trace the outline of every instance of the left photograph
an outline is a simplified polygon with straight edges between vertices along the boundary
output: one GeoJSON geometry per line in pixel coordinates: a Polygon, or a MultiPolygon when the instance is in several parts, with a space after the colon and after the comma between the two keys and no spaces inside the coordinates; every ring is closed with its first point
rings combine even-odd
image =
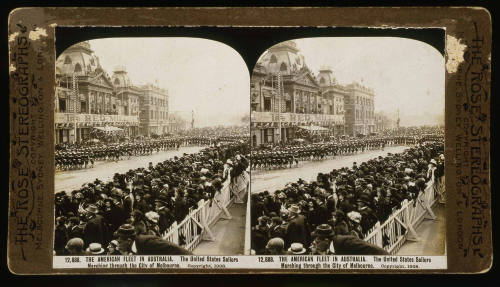
{"type": "Polygon", "coordinates": [[[195,38],[107,38],[81,42],[69,47],[57,57],[55,71],[56,75],[54,112],[55,204],[54,256],[81,255],[242,255],[249,252],[249,235],[245,235],[248,203],[250,136],[249,95],[250,77],[246,64],[238,53],[227,45],[214,41],[195,38]]]}

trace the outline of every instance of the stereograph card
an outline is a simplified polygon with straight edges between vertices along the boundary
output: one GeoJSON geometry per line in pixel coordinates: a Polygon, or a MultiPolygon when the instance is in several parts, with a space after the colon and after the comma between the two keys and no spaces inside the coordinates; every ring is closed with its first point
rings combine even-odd
{"type": "Polygon", "coordinates": [[[480,273],[488,271],[492,263],[490,148],[491,18],[487,9],[475,7],[342,8],[33,8],[13,9],[8,23],[10,132],[8,258],[9,270],[16,274],[223,273],[480,273]]]}

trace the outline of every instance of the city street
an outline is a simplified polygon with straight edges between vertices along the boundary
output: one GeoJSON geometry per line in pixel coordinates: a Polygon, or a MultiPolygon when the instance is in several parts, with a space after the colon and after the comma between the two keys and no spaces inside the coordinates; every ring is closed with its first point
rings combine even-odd
{"type": "Polygon", "coordinates": [[[103,181],[111,180],[115,173],[124,173],[131,169],[142,167],[148,167],[149,161],[154,164],[176,156],[181,156],[185,153],[189,154],[199,152],[204,147],[182,147],[178,150],[161,151],[147,156],[136,156],[129,159],[124,159],[117,162],[112,162],[102,161],[96,162],[93,168],[77,170],[63,171],[56,171],[55,176],[55,192],[64,191],[69,192],[80,187],[87,182],[93,181],[97,178],[103,181]]]}
{"type": "Polygon", "coordinates": [[[353,162],[361,163],[380,156],[385,156],[389,153],[398,153],[403,151],[408,147],[402,146],[395,146],[393,147],[387,147],[383,150],[371,150],[353,155],[341,156],[337,156],[331,159],[320,161],[311,161],[299,162],[299,166],[294,168],[270,170],[263,170],[253,171],[251,174],[251,193],[258,193],[267,190],[271,193],[278,189],[282,189],[287,182],[294,182],[301,178],[308,181],[315,180],[318,172],[327,173],[334,169],[338,169],[344,167],[352,167],[353,162]]]}

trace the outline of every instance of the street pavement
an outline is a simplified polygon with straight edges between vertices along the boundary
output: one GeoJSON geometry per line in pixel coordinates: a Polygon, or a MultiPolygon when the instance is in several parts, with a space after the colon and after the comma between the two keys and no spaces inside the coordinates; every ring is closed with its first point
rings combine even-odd
{"type": "Polygon", "coordinates": [[[395,255],[425,255],[429,256],[434,255],[446,255],[445,237],[446,231],[446,217],[445,206],[438,203],[433,207],[433,211],[436,216],[436,220],[424,219],[416,229],[419,239],[418,241],[407,241],[395,255]]]}
{"type": "Polygon", "coordinates": [[[245,236],[246,210],[246,202],[244,203],[234,203],[228,210],[232,217],[231,219],[220,219],[210,228],[214,236],[214,241],[203,241],[194,249],[193,254],[198,255],[243,255],[244,250],[245,236]]]}
{"type": "Polygon", "coordinates": [[[344,155],[320,161],[307,161],[299,162],[299,166],[286,169],[266,170],[251,171],[251,193],[258,193],[267,190],[272,193],[276,190],[284,188],[285,183],[294,182],[301,178],[308,181],[315,180],[319,172],[328,173],[332,170],[344,167],[352,167],[354,161],[359,165],[361,163],[380,156],[385,156],[389,153],[398,153],[403,151],[408,148],[404,146],[390,146],[392,147],[387,147],[383,150],[370,150],[351,155],[344,155]]]}
{"type": "Polygon", "coordinates": [[[117,162],[110,162],[100,161],[95,164],[93,168],[77,170],[63,171],[56,171],[55,176],[55,192],[64,191],[69,192],[80,187],[87,182],[93,181],[97,178],[105,182],[112,179],[113,175],[116,173],[124,173],[131,169],[142,167],[147,168],[150,161],[154,164],[176,156],[181,156],[185,153],[189,154],[199,152],[204,147],[182,147],[177,150],[162,151],[145,156],[135,156],[128,159],[124,159],[117,162]]]}

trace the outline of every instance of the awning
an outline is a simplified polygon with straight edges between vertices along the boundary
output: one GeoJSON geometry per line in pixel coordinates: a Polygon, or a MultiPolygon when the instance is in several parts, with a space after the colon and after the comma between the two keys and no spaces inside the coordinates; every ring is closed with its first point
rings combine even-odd
{"type": "Polygon", "coordinates": [[[107,126],[103,127],[95,127],[95,129],[96,129],[107,132],[120,131],[122,131],[122,129],[117,127],[111,126],[107,126]]]}
{"type": "Polygon", "coordinates": [[[310,131],[328,131],[328,129],[323,127],[311,125],[312,126],[298,126],[298,128],[304,129],[310,131]]]}

